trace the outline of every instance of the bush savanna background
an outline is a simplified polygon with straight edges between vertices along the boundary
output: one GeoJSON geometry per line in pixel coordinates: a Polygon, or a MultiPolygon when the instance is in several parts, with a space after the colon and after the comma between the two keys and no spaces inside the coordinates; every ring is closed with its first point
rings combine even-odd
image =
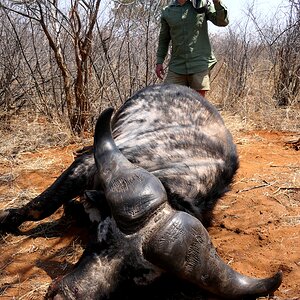
{"type": "MultiPolygon", "coordinates": [[[[117,108],[134,93],[145,86],[160,83],[154,73],[161,7],[167,4],[166,0],[101,1],[97,0],[48,1],[28,0],[0,0],[0,137],[0,209],[22,206],[49,186],[73,160],[73,151],[92,143],[94,124],[100,112],[110,106],[117,108]]],[[[300,43],[300,0],[284,0],[272,18],[268,19],[258,13],[254,1],[242,16],[227,27],[211,31],[211,40],[218,62],[211,74],[211,90],[206,96],[219,110],[237,143],[241,165],[230,192],[220,200],[215,213],[215,220],[209,232],[220,255],[238,271],[256,277],[269,276],[281,268],[284,273],[284,282],[272,299],[300,299],[300,43]]],[[[71,270],[83,251],[86,242],[84,228],[63,219],[63,210],[36,224],[25,222],[19,235],[3,233],[0,237],[0,299],[42,299],[51,280],[71,270]]],[[[171,284],[167,289],[174,299],[212,299],[186,287],[178,291],[171,284]]],[[[161,299],[154,287],[151,299],[161,299]]]]}

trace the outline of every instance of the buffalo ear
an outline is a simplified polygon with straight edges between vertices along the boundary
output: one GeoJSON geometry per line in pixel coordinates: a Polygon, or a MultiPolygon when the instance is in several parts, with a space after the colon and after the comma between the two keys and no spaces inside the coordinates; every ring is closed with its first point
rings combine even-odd
{"type": "Polygon", "coordinates": [[[93,221],[99,222],[107,217],[111,215],[109,206],[108,206],[106,198],[103,192],[98,190],[87,190],[84,192],[84,196],[82,200],[86,213],[88,213],[92,222],[93,221]]]}
{"type": "Polygon", "coordinates": [[[84,192],[84,196],[86,200],[94,204],[95,206],[100,200],[101,202],[101,199],[105,198],[104,193],[102,191],[96,190],[87,190],[84,192]]]}

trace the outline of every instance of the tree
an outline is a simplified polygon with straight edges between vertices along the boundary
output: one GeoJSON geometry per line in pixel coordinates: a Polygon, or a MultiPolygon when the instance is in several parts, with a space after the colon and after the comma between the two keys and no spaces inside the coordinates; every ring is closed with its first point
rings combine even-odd
{"type": "Polygon", "coordinates": [[[89,58],[93,37],[93,32],[99,10],[101,0],[92,0],[88,1],[80,0],[76,0],[70,1],[68,8],[64,10],[61,3],[57,0],[39,1],[41,0],[21,0],[19,1],[0,1],[0,7],[17,14],[39,25],[46,37],[62,76],[68,116],[71,128],[74,133],[80,134],[86,129],[89,116],[89,112],[88,83],[90,75],[90,63],[89,58]],[[69,41],[73,51],[70,59],[64,51],[66,46],[66,41],[69,41]],[[73,58],[75,62],[75,71],[73,68],[73,58]]]}
{"type": "Polygon", "coordinates": [[[277,48],[277,64],[275,80],[275,91],[274,96],[279,106],[286,106],[300,100],[298,97],[300,89],[300,0],[290,0],[291,7],[287,24],[285,29],[279,34],[278,39],[280,42],[277,48]]]}

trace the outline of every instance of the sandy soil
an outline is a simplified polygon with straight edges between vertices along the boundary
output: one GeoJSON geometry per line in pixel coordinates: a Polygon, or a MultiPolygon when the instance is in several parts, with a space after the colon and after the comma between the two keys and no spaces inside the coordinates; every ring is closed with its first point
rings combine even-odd
{"type": "MultiPolygon", "coordinates": [[[[295,147],[284,142],[292,137],[292,133],[258,131],[243,132],[239,131],[235,136],[240,156],[240,167],[231,190],[220,201],[215,212],[215,220],[209,231],[218,252],[225,261],[240,272],[251,276],[260,277],[270,276],[280,268],[284,274],[283,283],[273,297],[263,299],[300,299],[300,156],[295,147]]],[[[21,228],[23,234],[19,235],[6,234],[1,236],[0,241],[1,258],[0,263],[0,299],[42,299],[52,279],[69,271],[79,258],[86,242],[86,233],[84,228],[61,221],[62,209],[51,217],[38,223],[26,222],[21,228]]],[[[79,147],[75,144],[64,148],[53,148],[31,153],[23,153],[19,161],[13,163],[9,160],[0,164],[0,209],[21,205],[27,199],[36,196],[54,181],[73,159],[72,151],[79,147]]],[[[190,293],[190,299],[209,299],[194,296],[190,293]]]]}

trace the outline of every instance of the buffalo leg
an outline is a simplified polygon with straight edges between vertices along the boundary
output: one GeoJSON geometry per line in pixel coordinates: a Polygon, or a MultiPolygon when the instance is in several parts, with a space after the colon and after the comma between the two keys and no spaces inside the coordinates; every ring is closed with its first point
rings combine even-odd
{"type": "Polygon", "coordinates": [[[82,155],[73,162],[70,167],[63,172],[56,180],[54,183],[38,196],[25,205],[19,208],[8,209],[0,212],[0,230],[5,231],[14,231],[25,221],[37,221],[46,218],[55,212],[61,205],[66,204],[71,200],[83,194],[83,190],[90,189],[93,184],[91,180],[96,171],[92,153],[87,155],[82,155]]]}

